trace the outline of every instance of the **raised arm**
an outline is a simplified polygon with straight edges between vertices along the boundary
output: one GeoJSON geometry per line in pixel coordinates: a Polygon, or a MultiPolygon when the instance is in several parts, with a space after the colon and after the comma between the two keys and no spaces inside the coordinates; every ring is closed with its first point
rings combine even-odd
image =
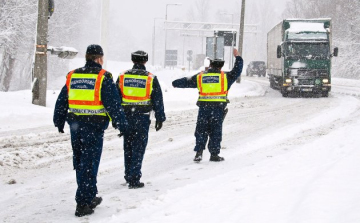
{"type": "Polygon", "coordinates": [[[237,49],[234,48],[233,53],[234,57],[236,57],[236,60],[235,60],[233,69],[228,73],[227,74],[229,86],[230,86],[235,82],[238,77],[240,77],[243,67],[243,60],[241,56],[239,54],[237,50],[237,49]]]}
{"type": "Polygon", "coordinates": [[[173,87],[178,88],[197,88],[197,81],[196,79],[197,75],[195,75],[191,77],[186,77],[175,80],[172,83],[173,87]]]}

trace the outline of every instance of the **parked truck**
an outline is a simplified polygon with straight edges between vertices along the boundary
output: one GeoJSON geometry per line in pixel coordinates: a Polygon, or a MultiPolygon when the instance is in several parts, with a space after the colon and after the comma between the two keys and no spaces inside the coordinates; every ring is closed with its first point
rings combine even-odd
{"type": "Polygon", "coordinates": [[[290,95],[300,96],[305,95],[327,97],[331,89],[331,58],[338,55],[338,48],[332,49],[332,38],[331,19],[285,19],[270,30],[267,35],[267,71],[271,88],[280,90],[282,96],[286,97],[290,95]]]}

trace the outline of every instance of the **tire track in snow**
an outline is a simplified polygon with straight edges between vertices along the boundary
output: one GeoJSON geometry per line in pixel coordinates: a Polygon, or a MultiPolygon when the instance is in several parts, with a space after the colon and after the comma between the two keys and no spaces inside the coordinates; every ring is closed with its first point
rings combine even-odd
{"type": "MultiPolygon", "coordinates": [[[[298,143],[305,143],[315,135],[331,127],[335,128],[344,124],[354,118],[358,118],[358,114],[339,119],[308,131],[301,132],[293,137],[278,142],[272,147],[267,148],[265,145],[248,149],[247,143],[254,143],[264,135],[273,133],[277,130],[283,130],[290,126],[296,126],[309,119],[314,118],[319,112],[326,116],[326,111],[338,107],[341,100],[346,100],[343,96],[320,99],[283,99],[271,91],[264,97],[252,97],[232,102],[229,113],[224,125],[225,129],[223,143],[227,148],[222,152],[227,160],[223,163],[216,164],[208,162],[208,153],[204,152],[205,159],[199,164],[192,163],[192,159],[195,153],[192,151],[195,140],[194,134],[197,110],[168,113],[169,120],[164,123],[164,128],[158,132],[153,131],[153,122],[151,126],[149,145],[145,157],[143,171],[143,179],[147,183],[145,189],[140,191],[136,190],[131,191],[120,184],[124,182],[123,175],[123,167],[122,140],[117,139],[117,131],[111,130],[106,132],[103,156],[100,166],[99,179],[99,189],[106,202],[100,206],[95,215],[90,217],[92,221],[99,221],[114,214],[123,213],[133,209],[137,209],[144,199],[159,199],[169,190],[178,188],[217,176],[230,169],[248,167],[272,156],[287,152],[286,148],[292,147],[291,140],[299,138],[298,143]],[[171,137],[174,141],[168,141],[171,137]]],[[[42,221],[46,219],[51,219],[55,214],[59,223],[73,220],[75,180],[74,173],[71,169],[71,156],[61,162],[43,161],[44,165],[28,170],[23,170],[9,167],[7,174],[17,174],[18,178],[23,178],[24,184],[15,185],[16,189],[6,188],[6,193],[22,192],[26,187],[29,191],[19,196],[10,197],[5,201],[9,208],[3,210],[4,219],[11,221],[42,221]],[[19,216],[13,215],[26,209],[26,213],[19,216]],[[42,175],[48,179],[44,182],[38,180],[42,175]],[[38,201],[34,206],[34,200],[38,201]]],[[[63,136],[66,140],[53,143],[54,148],[63,144],[71,155],[70,138],[63,136]]],[[[0,155],[6,150],[11,148],[0,149],[0,155]]],[[[44,149],[40,144],[38,149],[44,149]]],[[[36,136],[32,139],[36,141],[36,136]]]]}

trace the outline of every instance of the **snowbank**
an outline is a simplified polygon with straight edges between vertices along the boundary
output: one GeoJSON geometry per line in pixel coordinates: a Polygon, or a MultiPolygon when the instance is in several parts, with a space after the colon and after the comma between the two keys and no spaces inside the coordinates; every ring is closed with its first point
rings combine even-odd
{"type": "MultiPolygon", "coordinates": [[[[51,222],[172,222],[217,222],[286,223],[290,222],[309,223],[336,223],[341,222],[354,223],[360,221],[360,185],[359,162],[360,102],[357,97],[332,94],[327,98],[282,98],[280,93],[269,88],[267,78],[250,78],[232,86],[229,96],[232,101],[228,115],[224,123],[222,149],[221,154],[225,156],[226,162],[216,163],[208,162],[209,152],[204,152],[204,160],[199,164],[192,161],[194,141],[193,133],[195,128],[197,91],[193,89],[175,89],[170,85],[173,79],[194,74],[178,70],[164,70],[155,72],[162,86],[168,119],[161,131],[156,132],[151,125],[149,141],[143,165],[143,182],[147,183],[145,189],[129,190],[124,184],[122,142],[112,128],[105,133],[104,148],[98,178],[99,194],[105,201],[98,207],[93,215],[79,219],[74,216],[75,205],[74,196],[76,188],[75,174],[72,168],[72,155],[69,132],[60,135],[52,125],[52,112],[59,91],[48,91],[48,107],[32,106],[30,91],[0,93],[0,102],[7,105],[6,112],[0,113],[0,142],[2,147],[0,151],[0,168],[1,180],[0,189],[3,193],[0,202],[3,208],[0,217],[5,222],[51,222]],[[12,178],[16,184],[9,184],[12,178]]],[[[344,84],[347,88],[338,88],[339,92],[359,89],[360,83],[352,80],[333,79],[333,84],[344,84]]]]}
{"type": "MultiPolygon", "coordinates": [[[[52,125],[52,118],[55,104],[61,88],[47,91],[47,105],[45,108],[40,106],[33,105],[31,102],[32,94],[30,90],[10,92],[0,92],[0,103],[5,104],[7,111],[0,114],[0,132],[5,131],[27,128],[32,128],[47,125],[52,125]]],[[[170,70],[152,71],[150,65],[148,70],[154,73],[158,78],[162,88],[165,108],[166,111],[185,110],[193,108],[197,108],[196,103],[198,96],[197,89],[174,89],[171,84],[174,79],[192,75],[196,73],[195,71],[191,72],[185,72],[181,70],[170,70]]],[[[261,86],[252,82],[244,81],[243,83],[239,84],[234,83],[230,91],[229,96],[230,100],[235,98],[249,96],[256,96],[263,95],[264,91],[261,86]]],[[[118,74],[132,67],[132,63],[128,62],[110,62],[108,64],[109,69],[113,74],[114,81],[116,81],[118,74]]],[[[72,62],[69,70],[83,66],[83,60],[78,59],[72,62]]],[[[65,82],[65,73],[64,77],[58,78],[57,86],[64,86],[65,82]]]]}

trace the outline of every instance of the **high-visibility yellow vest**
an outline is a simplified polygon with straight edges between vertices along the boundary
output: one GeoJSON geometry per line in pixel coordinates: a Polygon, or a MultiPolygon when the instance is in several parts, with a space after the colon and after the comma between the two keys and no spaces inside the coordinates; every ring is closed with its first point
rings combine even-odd
{"type": "Polygon", "coordinates": [[[101,100],[101,94],[102,84],[106,70],[102,69],[98,74],[88,74],[74,73],[74,70],[67,75],[67,79],[66,84],[68,91],[68,95],[69,111],[77,115],[95,115],[106,116],[107,114],[106,110],[101,100]]]}
{"type": "Polygon", "coordinates": [[[122,98],[122,106],[150,106],[151,104],[151,95],[153,88],[153,80],[154,78],[152,73],[146,73],[149,75],[134,74],[130,74],[122,73],[119,77],[119,86],[121,90],[122,98]]]}
{"type": "Polygon", "coordinates": [[[197,87],[199,91],[199,96],[198,101],[215,102],[227,102],[228,86],[227,76],[223,71],[220,73],[205,73],[201,72],[197,77],[197,87]]]}

